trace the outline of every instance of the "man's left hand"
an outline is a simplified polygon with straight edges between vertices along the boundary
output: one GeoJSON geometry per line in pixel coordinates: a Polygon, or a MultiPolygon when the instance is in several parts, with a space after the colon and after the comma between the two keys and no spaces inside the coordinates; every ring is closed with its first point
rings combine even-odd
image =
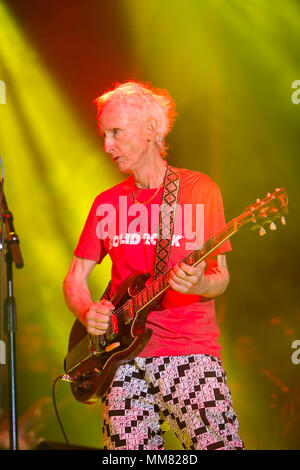
{"type": "Polygon", "coordinates": [[[170,272],[169,283],[172,289],[181,293],[187,294],[198,295],[201,290],[201,283],[203,280],[204,274],[206,267],[205,261],[203,261],[194,267],[186,264],[182,262],[175,266],[170,272]]]}

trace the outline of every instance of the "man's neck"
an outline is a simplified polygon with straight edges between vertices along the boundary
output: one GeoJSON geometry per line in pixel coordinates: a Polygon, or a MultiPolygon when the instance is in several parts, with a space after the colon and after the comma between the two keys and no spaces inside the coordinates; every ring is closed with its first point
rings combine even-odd
{"type": "Polygon", "coordinates": [[[133,176],[137,187],[145,189],[157,188],[163,183],[167,164],[160,156],[158,158],[137,170],[133,172],[133,176]]]}

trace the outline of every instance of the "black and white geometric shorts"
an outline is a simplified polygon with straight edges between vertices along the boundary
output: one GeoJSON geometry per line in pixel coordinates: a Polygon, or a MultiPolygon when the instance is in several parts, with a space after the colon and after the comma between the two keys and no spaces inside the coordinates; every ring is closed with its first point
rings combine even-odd
{"type": "Polygon", "coordinates": [[[191,355],[185,356],[145,358],[137,358],[124,365],[119,367],[112,384],[106,396],[102,398],[103,439],[105,449],[140,450],[164,450],[164,425],[166,420],[180,441],[184,449],[195,450],[229,450],[244,449],[244,445],[238,434],[238,419],[232,407],[232,398],[226,382],[226,374],[219,359],[208,355],[191,355]]]}

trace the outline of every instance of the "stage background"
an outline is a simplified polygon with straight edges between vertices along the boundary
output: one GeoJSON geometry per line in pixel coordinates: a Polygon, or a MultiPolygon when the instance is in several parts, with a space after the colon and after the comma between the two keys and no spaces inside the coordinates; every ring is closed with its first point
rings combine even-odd
{"type": "MultiPolygon", "coordinates": [[[[280,187],[285,187],[289,194],[290,213],[286,225],[260,239],[257,232],[244,231],[232,239],[233,252],[228,255],[231,282],[227,292],[217,302],[223,359],[240,424],[240,433],[248,449],[297,449],[300,441],[300,365],[292,362],[292,342],[300,339],[299,316],[299,217],[298,206],[300,94],[294,81],[300,80],[300,6],[297,0],[171,0],[85,0],[19,1],[0,1],[0,73],[2,99],[0,106],[0,150],[5,172],[4,189],[9,208],[12,212],[24,259],[24,269],[14,271],[14,290],[17,307],[17,387],[21,447],[34,448],[39,439],[64,442],[51,405],[51,386],[54,378],[62,372],[69,334],[74,318],[67,310],[62,296],[62,283],[87,214],[96,195],[123,179],[104,154],[96,123],[96,110],[92,100],[115,83],[131,79],[146,82],[168,90],[175,99],[178,114],[174,128],[168,139],[170,164],[204,172],[214,179],[221,188],[227,221],[241,213],[249,204],[280,187]]],[[[74,444],[102,448],[100,404],[88,406],[77,403],[71,395],[68,384],[59,383],[57,387],[58,407],[69,441],[74,444]]],[[[109,279],[110,262],[106,260],[91,276],[90,286],[94,299],[99,298],[109,279]]],[[[5,380],[2,385],[4,409],[0,430],[1,446],[6,447],[7,389],[5,380]]],[[[166,437],[168,450],[181,448],[172,432],[168,430],[166,437]]]]}

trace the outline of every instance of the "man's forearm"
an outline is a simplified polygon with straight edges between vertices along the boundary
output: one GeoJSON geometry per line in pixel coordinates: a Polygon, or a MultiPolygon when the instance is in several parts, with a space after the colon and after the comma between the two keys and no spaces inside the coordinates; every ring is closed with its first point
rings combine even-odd
{"type": "Polygon", "coordinates": [[[63,285],[63,290],[66,304],[70,311],[82,321],[84,317],[84,315],[89,309],[92,303],[92,301],[88,286],[86,283],[82,283],[73,279],[65,278],[63,285]]]}

